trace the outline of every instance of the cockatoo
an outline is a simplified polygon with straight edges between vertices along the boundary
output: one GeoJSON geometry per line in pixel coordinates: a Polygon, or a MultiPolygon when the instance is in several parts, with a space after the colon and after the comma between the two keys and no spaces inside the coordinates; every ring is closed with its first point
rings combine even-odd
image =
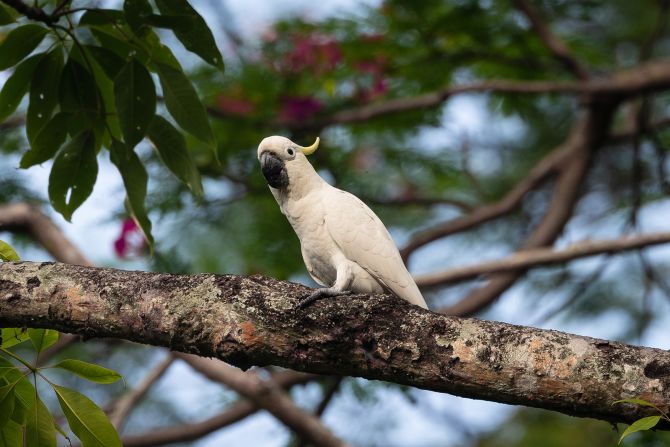
{"type": "Polygon", "coordinates": [[[372,210],[354,195],[331,186],[319,176],[306,157],[314,152],[319,144],[319,137],[310,147],[303,147],[282,136],[270,136],[261,141],[257,153],[263,174],[269,184],[270,190],[300,240],[302,255],[308,272],[317,283],[324,286],[299,302],[299,307],[303,307],[322,297],[358,293],[391,293],[413,304],[427,309],[427,305],[415,282],[405,266],[397,248],[385,226],[372,210]]]}

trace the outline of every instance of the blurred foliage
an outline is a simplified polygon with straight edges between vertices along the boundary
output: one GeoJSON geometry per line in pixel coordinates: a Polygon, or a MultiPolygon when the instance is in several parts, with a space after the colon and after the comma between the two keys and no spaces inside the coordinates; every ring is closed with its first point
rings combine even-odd
{"type": "MultiPolygon", "coordinates": [[[[72,31],[85,45],[111,49],[117,57],[99,49],[95,60],[111,62],[94,70],[98,88],[108,90],[105,101],[131,101],[117,83],[118,96],[113,95],[115,74],[135,60],[145,64],[159,97],[153,114],[173,116],[184,140],[169,131],[185,164],[174,163],[162,142],[141,140],[132,152],[117,150],[115,164],[122,170],[139,172],[138,161],[148,174],[145,206],[156,238],[154,257],[147,257],[146,246],[126,218],[125,203],[108,203],[110,216],[118,220],[122,235],[115,243],[120,259],[145,260],[147,269],[182,273],[196,272],[261,273],[284,279],[307,280],[297,239],[268,191],[256,159],[256,147],[263,137],[273,134],[287,135],[299,144],[309,144],[319,134],[324,142],[311,159],[317,170],[332,183],[361,197],[379,214],[399,242],[413,233],[499,199],[545,155],[564,141],[580,110],[580,98],[567,95],[468,94],[441,105],[348,124],[328,124],[335,113],[428,93],[449,86],[488,80],[573,80],[572,74],[555,58],[512,3],[481,0],[390,0],[317,21],[291,16],[275,22],[253,40],[238,45],[226,53],[226,72],[212,59],[211,44],[203,50],[164,17],[173,14],[168,0],[150,3],[152,14],[126,12],[120,36],[104,18],[72,14],[72,31]],[[208,115],[207,126],[185,122],[157,81],[168,76],[192,85],[208,115]],[[175,68],[173,52],[186,67],[187,80],[147,59],[151,56],[175,68]],[[190,65],[185,48],[202,57],[190,65]]],[[[667,258],[653,256],[655,277],[649,278],[638,255],[606,258],[602,272],[591,262],[535,270],[515,289],[523,295],[524,323],[534,323],[531,314],[546,322],[576,325],[614,314],[618,319],[612,337],[636,341],[669,305],[668,288],[662,284],[667,258]]],[[[544,0],[533,3],[557,36],[596,78],[670,53],[667,1],[657,0],[566,1],[544,0]]],[[[667,204],[670,182],[667,172],[670,129],[660,127],[638,139],[639,193],[633,188],[634,140],[610,142],[597,152],[574,217],[565,232],[567,241],[631,231],[636,199],[642,211],[667,204]]],[[[552,181],[527,196],[520,210],[466,233],[458,234],[418,253],[420,268],[427,270],[496,256],[514,249],[538,222],[551,196],[552,181]]],[[[618,436],[601,423],[523,409],[500,429],[501,436],[484,437],[481,445],[555,445],[586,439],[583,445],[614,445],[618,436]]],[[[35,139],[27,137],[23,117],[30,114],[30,100],[23,101],[0,129],[0,203],[25,200],[46,202],[46,191],[38,191],[24,172],[15,170],[35,139]]],[[[626,104],[617,114],[614,131],[627,130],[633,109],[640,105],[649,124],[668,116],[668,92],[647,96],[637,105],[626,104]]],[[[434,305],[454,301],[480,281],[430,293],[434,305]]],[[[38,54],[60,44],[76,63],[78,55],[72,40],[58,41],[55,31],[34,51],[38,54]]],[[[345,383],[344,392],[373,401],[378,389],[361,381],[345,383]]],[[[129,126],[114,135],[129,146],[139,139],[129,126]]],[[[140,364],[131,352],[117,363],[128,365],[128,375],[140,364]]],[[[18,25],[10,22],[0,29],[0,42],[18,25]]],[[[100,132],[95,122],[115,116],[96,113],[89,129],[100,132]]],[[[67,110],[78,105],[63,95],[58,106],[67,110]]],[[[626,441],[629,445],[654,437],[646,434],[626,441]]],[[[179,419],[179,409],[170,407],[170,422],[179,419]]],[[[196,4],[204,10],[219,0],[196,4]]],[[[97,157],[108,157],[112,151],[104,150],[97,157]]]]}

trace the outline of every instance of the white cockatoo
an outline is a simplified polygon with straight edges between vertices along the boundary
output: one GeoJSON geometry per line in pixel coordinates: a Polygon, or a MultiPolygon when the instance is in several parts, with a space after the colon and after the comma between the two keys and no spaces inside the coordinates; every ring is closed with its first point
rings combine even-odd
{"type": "Polygon", "coordinates": [[[308,272],[317,283],[324,286],[300,302],[299,307],[303,307],[321,297],[354,293],[378,293],[389,292],[415,305],[428,308],[416,284],[406,268],[395,244],[384,225],[371,209],[355,196],[330,185],[319,176],[306,157],[317,149],[319,142],[318,137],[312,146],[303,147],[282,136],[271,136],[262,140],[257,151],[263,174],[282,212],[287,218],[300,240],[302,255],[308,272]]]}

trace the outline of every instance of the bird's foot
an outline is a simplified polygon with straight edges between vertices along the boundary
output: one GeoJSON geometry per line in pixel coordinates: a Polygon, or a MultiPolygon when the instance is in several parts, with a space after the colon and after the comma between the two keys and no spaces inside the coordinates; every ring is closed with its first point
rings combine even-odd
{"type": "Polygon", "coordinates": [[[330,288],[320,288],[315,291],[306,297],[300,300],[297,305],[297,309],[301,309],[307,306],[320,298],[329,297],[352,294],[354,292],[347,290],[343,291],[337,290],[330,288]]]}

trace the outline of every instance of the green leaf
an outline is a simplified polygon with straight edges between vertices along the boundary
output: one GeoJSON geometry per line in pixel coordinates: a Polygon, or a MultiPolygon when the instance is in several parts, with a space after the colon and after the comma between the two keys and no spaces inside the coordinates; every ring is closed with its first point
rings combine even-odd
{"type": "Polygon", "coordinates": [[[115,429],[108,419],[104,412],[92,401],[82,394],[74,390],[59,386],[53,385],[55,391],[61,407],[65,415],[72,430],[81,441],[84,447],[123,447],[115,429]]]}
{"type": "Polygon", "coordinates": [[[22,60],[32,52],[41,42],[48,31],[47,28],[34,24],[28,24],[13,29],[0,44],[0,71],[4,70],[13,66],[22,60]]]}
{"type": "Polygon", "coordinates": [[[145,18],[153,14],[153,9],[147,0],[125,0],[123,8],[126,20],[131,28],[136,34],[141,35],[147,30],[145,23],[145,18]]]}
{"type": "Polygon", "coordinates": [[[35,349],[38,353],[49,347],[58,341],[59,337],[59,332],[55,330],[47,329],[28,329],[28,333],[31,339],[33,345],[35,349]]]}
{"type": "Polygon", "coordinates": [[[14,410],[15,400],[14,389],[17,383],[16,381],[0,387],[0,427],[3,427],[10,419],[12,415],[14,410]]]}
{"type": "Polygon", "coordinates": [[[148,136],[154,145],[160,156],[164,164],[181,180],[186,183],[196,196],[202,196],[203,193],[200,175],[193,161],[183,136],[170,122],[156,114],[149,127],[148,132],[148,136]]]}
{"type": "Polygon", "coordinates": [[[163,25],[172,30],[181,43],[190,51],[198,55],[206,62],[222,70],[224,69],[223,59],[211,31],[204,20],[196,10],[192,8],[188,1],[184,0],[156,0],[156,3],[163,16],[173,16],[176,20],[164,20],[163,25]]]}
{"type": "Polygon", "coordinates": [[[68,112],[85,112],[86,115],[94,116],[100,113],[98,100],[99,96],[96,84],[93,76],[86,67],[81,64],[70,57],[64,67],[62,73],[59,85],[59,102],[61,111],[68,112]]]}
{"type": "Polygon", "coordinates": [[[637,420],[628,427],[626,429],[622,434],[617,444],[619,444],[628,436],[633,433],[640,431],[648,430],[652,428],[657,425],[661,418],[661,416],[649,416],[637,420]]]}
{"type": "Polygon", "coordinates": [[[114,79],[125,64],[125,61],[113,51],[107,48],[91,45],[83,46],[93,57],[100,66],[106,75],[110,80],[114,79]]]}
{"type": "Polygon", "coordinates": [[[112,25],[120,25],[125,21],[125,17],[122,11],[111,9],[96,8],[85,12],[80,19],[79,26],[89,26],[112,25]]]}
{"type": "Polygon", "coordinates": [[[58,88],[63,66],[63,58],[61,48],[56,48],[42,58],[36,68],[30,87],[29,103],[26,120],[26,130],[29,140],[31,143],[44,125],[48,122],[52,115],[54,109],[58,103],[58,88]]]}
{"type": "Polygon", "coordinates": [[[142,140],[155,113],[156,103],[155,85],[147,69],[134,58],[127,63],[114,80],[115,103],[125,143],[131,148],[142,140]]]}
{"type": "Polygon", "coordinates": [[[154,242],[151,232],[152,227],[144,205],[147,189],[148,176],[144,167],[141,161],[134,151],[125,144],[117,140],[113,140],[110,148],[111,160],[115,165],[121,174],[128,199],[130,210],[143,232],[152,250],[154,242]]]}
{"type": "Polygon", "coordinates": [[[8,348],[15,345],[19,344],[29,339],[29,336],[26,329],[14,328],[2,328],[1,333],[2,343],[0,347],[4,348],[8,348]]]}
{"type": "MultiPolygon", "coordinates": [[[[14,371],[19,371],[14,364],[13,364],[9,361],[3,357],[0,357],[0,379],[2,379],[7,375],[13,372],[14,371]]],[[[0,385],[5,384],[7,383],[0,381],[0,385]]]]}
{"type": "Polygon", "coordinates": [[[23,445],[23,434],[22,427],[15,422],[11,421],[0,429],[0,447],[17,447],[23,445]]]}
{"type": "Polygon", "coordinates": [[[22,98],[26,93],[36,67],[39,62],[44,55],[43,53],[32,56],[19,64],[5,83],[0,92],[0,122],[3,121],[14,112],[20,103],[22,98]]]}
{"type": "Polygon", "coordinates": [[[155,67],[160,80],[164,95],[165,103],[169,112],[183,129],[190,133],[202,141],[215,147],[215,140],[211,129],[206,111],[196,92],[191,82],[182,71],[175,68],[167,64],[157,63],[155,67]]]}
{"type": "Polygon", "coordinates": [[[96,38],[100,42],[101,46],[115,53],[124,60],[134,57],[144,63],[149,59],[148,53],[141,47],[134,45],[127,41],[125,36],[116,29],[111,27],[97,27],[91,28],[91,32],[96,38]]]}
{"type": "Polygon", "coordinates": [[[48,190],[51,203],[54,208],[63,215],[66,220],[70,221],[73,213],[86,199],[92,191],[97,176],[98,168],[95,150],[95,135],[91,130],[80,133],[73,138],[57,154],[50,173],[48,190]]]}
{"type": "Polygon", "coordinates": [[[0,240],[0,260],[5,261],[19,261],[20,259],[18,255],[12,247],[4,241],[0,240]]]}
{"type": "Polygon", "coordinates": [[[56,447],[56,431],[53,418],[45,404],[38,398],[33,407],[29,412],[26,427],[26,447],[56,447]]]}
{"type": "Polygon", "coordinates": [[[43,127],[34,139],[31,145],[31,149],[22,156],[20,163],[21,168],[26,169],[30,167],[44,162],[52,158],[65,141],[67,135],[69,122],[72,118],[71,114],[63,112],[57,112],[43,127]]]}
{"type": "Polygon", "coordinates": [[[60,362],[52,367],[66,370],[86,379],[98,383],[107,384],[114,383],[123,377],[120,374],[110,369],[97,365],[74,359],[68,359],[60,362]]]}
{"type": "Polygon", "coordinates": [[[0,5],[0,26],[9,24],[15,22],[15,20],[9,9],[5,6],[1,4],[0,5]]]}

